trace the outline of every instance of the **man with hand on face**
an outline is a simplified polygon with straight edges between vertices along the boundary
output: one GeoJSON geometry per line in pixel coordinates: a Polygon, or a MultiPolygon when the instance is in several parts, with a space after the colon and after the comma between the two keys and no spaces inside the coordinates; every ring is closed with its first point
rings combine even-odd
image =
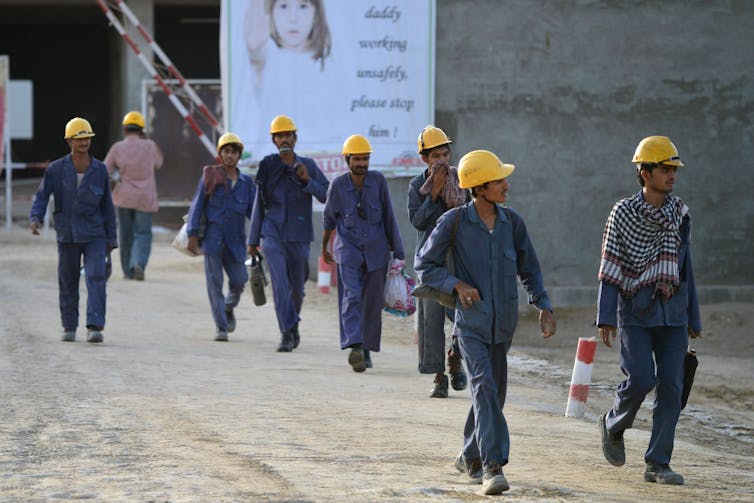
{"type": "Polygon", "coordinates": [[[251,219],[248,243],[248,253],[253,257],[257,256],[261,245],[268,268],[272,285],[275,310],[281,335],[277,352],[290,352],[300,344],[299,322],[304,296],[305,283],[309,275],[309,257],[310,243],[313,239],[312,211],[312,196],[324,204],[329,182],[312,158],[298,156],[294,150],[297,139],[296,126],[290,117],[281,115],[274,118],[270,126],[271,138],[279,153],[266,156],[259,164],[256,179],[257,190],[251,219]]]}
{"type": "Polygon", "coordinates": [[[518,305],[517,275],[528,294],[529,300],[539,311],[542,336],[547,339],[555,334],[556,326],[549,298],[544,288],[540,266],[522,217],[511,208],[503,206],[509,186],[507,178],[515,168],[512,164],[503,164],[495,154],[485,149],[467,153],[459,162],[459,187],[470,190],[473,201],[444,214],[420,251],[415,267],[421,281],[439,290],[457,293],[455,321],[461,352],[470,376],[472,403],[465,425],[463,447],[455,462],[455,467],[473,482],[482,483],[484,494],[498,494],[510,488],[501,468],[508,463],[510,440],[503,409],[507,390],[507,356],[517,323],[518,305]],[[445,261],[449,246],[453,246],[455,277],[449,274],[445,261]]]}
{"type": "Polygon", "coordinates": [[[672,192],[678,168],[684,166],[674,145],[666,136],[650,136],[642,140],[636,148],[633,161],[641,190],[632,196],[618,201],[612,209],[604,229],[599,278],[597,326],[600,338],[606,346],[611,347],[618,333],[620,337],[620,366],[626,378],[618,387],[613,407],[598,418],[604,457],[615,467],[625,464],[624,431],[632,426],[635,417],[647,394],[655,388],[651,436],[644,457],[646,465],[644,481],[675,485],[684,484],[683,476],[669,468],[676,426],[680,415],[685,363],[689,338],[700,337],[702,328],[690,252],[690,219],[688,206],[672,192]]]}
{"type": "Polygon", "coordinates": [[[344,143],[342,152],[350,171],[333,179],[328,191],[323,217],[322,255],[328,264],[337,263],[339,319],[341,349],[351,349],[347,360],[354,372],[363,372],[372,366],[370,351],[380,351],[381,333],[381,315],[384,304],[384,288],[391,250],[395,259],[403,260],[405,256],[397,220],[394,213],[386,180],[382,174],[368,169],[372,149],[367,139],[360,135],[351,135],[344,143]],[[331,255],[327,248],[331,234],[337,230],[331,255]]]}
{"type": "Polygon", "coordinates": [[[203,250],[206,282],[211,311],[216,327],[215,341],[228,341],[228,332],[233,332],[237,326],[233,310],[238,304],[248,278],[248,273],[244,263],[246,259],[246,219],[250,217],[256,189],[251,177],[240,172],[237,165],[243,151],[244,146],[239,137],[233,133],[227,132],[218,139],[217,151],[222,161],[220,165],[206,166],[200,179],[189,211],[187,223],[188,251],[197,256],[203,250]],[[223,270],[228,276],[228,295],[223,296],[223,270]],[[203,214],[206,221],[203,238],[199,236],[203,214]],[[203,239],[201,251],[199,239],[203,239]]]}
{"type": "Polygon", "coordinates": [[[86,326],[88,330],[87,343],[103,343],[106,308],[107,257],[110,251],[117,247],[115,211],[111,195],[109,178],[105,165],[90,155],[91,137],[95,136],[89,121],[76,116],[66,124],[64,137],[70,149],[70,154],[54,161],[46,168],[43,179],[36,193],[30,216],[31,233],[37,236],[46,212],[50,196],[54,196],[54,210],[53,215],[58,247],[58,268],[59,302],[63,328],[62,341],[75,342],[79,316],[79,287],[82,255],[88,295],[87,300],[86,326]]]}
{"type": "MultiPolygon", "coordinates": [[[[450,147],[451,141],[442,129],[428,125],[421,132],[418,138],[418,151],[427,168],[410,181],[408,193],[408,212],[411,223],[417,230],[416,255],[435,227],[438,218],[449,209],[462,205],[468,201],[468,192],[458,187],[457,167],[450,166],[451,151],[450,147]]],[[[445,374],[445,335],[444,328],[446,316],[452,320],[454,316],[453,311],[430,299],[417,298],[419,372],[423,374],[435,374],[434,387],[429,397],[444,398],[448,397],[448,378],[445,374]]],[[[450,383],[456,391],[464,390],[467,385],[467,377],[463,369],[460,350],[455,333],[448,351],[448,369],[450,376],[450,383]]]]}

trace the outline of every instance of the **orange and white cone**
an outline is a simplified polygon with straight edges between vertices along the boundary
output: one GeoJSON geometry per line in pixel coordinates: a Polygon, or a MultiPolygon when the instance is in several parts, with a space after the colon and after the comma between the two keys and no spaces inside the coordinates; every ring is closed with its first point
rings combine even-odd
{"type": "Polygon", "coordinates": [[[571,382],[565,415],[567,417],[583,417],[586,409],[586,405],[591,378],[593,362],[596,353],[597,341],[595,337],[587,338],[580,337],[578,341],[577,351],[572,375],[571,382]]]}

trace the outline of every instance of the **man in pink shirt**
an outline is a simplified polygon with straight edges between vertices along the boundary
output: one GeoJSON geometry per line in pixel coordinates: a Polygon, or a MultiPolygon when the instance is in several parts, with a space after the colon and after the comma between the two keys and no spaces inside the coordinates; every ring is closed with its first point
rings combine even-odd
{"type": "Polygon", "coordinates": [[[124,127],[125,135],[124,139],[113,144],[104,161],[115,185],[112,196],[114,204],[117,208],[119,226],[121,263],[125,278],[144,281],[144,273],[151,250],[152,236],[152,214],[158,211],[158,199],[155,175],[155,170],[160,168],[163,162],[163,155],[158,145],[144,135],[145,119],[139,111],[130,111],[125,115],[122,123],[124,127]]]}

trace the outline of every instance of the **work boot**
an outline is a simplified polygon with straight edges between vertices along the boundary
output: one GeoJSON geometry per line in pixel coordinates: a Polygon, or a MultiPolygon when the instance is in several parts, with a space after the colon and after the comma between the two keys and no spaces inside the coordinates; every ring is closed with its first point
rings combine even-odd
{"type": "Polygon", "coordinates": [[[352,347],[348,357],[348,362],[352,367],[353,371],[360,373],[365,371],[367,367],[366,364],[366,359],[364,350],[360,345],[356,347],[352,347]]]}
{"type": "Polygon", "coordinates": [[[503,473],[502,468],[498,463],[491,463],[483,469],[483,479],[482,477],[483,493],[486,495],[496,495],[508,490],[510,487],[503,473]]]}
{"type": "Polygon", "coordinates": [[[294,349],[298,347],[300,343],[300,334],[298,328],[298,323],[293,329],[293,347],[294,349]]]}
{"type": "Polygon", "coordinates": [[[95,328],[88,329],[87,338],[87,342],[92,343],[103,343],[103,335],[100,330],[95,328]]]}
{"type": "Polygon", "coordinates": [[[435,385],[429,397],[438,398],[448,398],[448,380],[447,376],[443,373],[437,373],[434,382],[435,385]]]}
{"type": "Polygon", "coordinates": [[[223,330],[217,330],[216,335],[214,339],[214,341],[223,342],[227,342],[228,340],[228,332],[223,330]]]}
{"type": "Polygon", "coordinates": [[[133,279],[138,281],[142,281],[145,279],[145,275],[144,270],[141,266],[137,265],[135,265],[132,270],[133,272],[133,279]]]}
{"type": "Polygon", "coordinates": [[[236,318],[234,314],[234,311],[232,307],[226,305],[225,309],[226,315],[227,328],[227,332],[230,333],[234,332],[236,328],[236,318]]]}
{"type": "Polygon", "coordinates": [[[660,464],[648,461],[646,463],[646,470],[644,476],[644,480],[648,482],[656,482],[661,484],[678,485],[684,485],[684,479],[682,475],[672,470],[668,464],[660,464]]]}
{"type": "Polygon", "coordinates": [[[453,389],[457,391],[464,390],[467,386],[468,381],[466,373],[464,371],[460,354],[454,351],[452,346],[448,351],[448,371],[450,375],[450,382],[453,389]]]}
{"type": "Polygon", "coordinates": [[[617,433],[612,433],[607,430],[606,421],[607,411],[599,416],[599,426],[601,437],[601,443],[604,456],[611,465],[616,466],[621,466],[625,464],[625,450],[623,436],[623,432],[617,433]]]}
{"type": "Polygon", "coordinates": [[[61,341],[66,342],[74,342],[75,340],[76,334],[75,330],[71,331],[65,330],[61,337],[61,341]]]}
{"type": "Polygon", "coordinates": [[[293,329],[289,329],[282,333],[281,340],[277,349],[277,352],[290,352],[294,349],[294,344],[293,329]]]}
{"type": "Polygon", "coordinates": [[[483,472],[481,458],[476,458],[468,460],[464,457],[463,452],[460,452],[455,461],[455,467],[458,471],[467,475],[469,479],[469,483],[476,484],[482,484],[483,472]]]}
{"type": "Polygon", "coordinates": [[[365,356],[365,364],[366,368],[373,368],[373,364],[371,358],[370,351],[368,350],[364,350],[365,356]]]}

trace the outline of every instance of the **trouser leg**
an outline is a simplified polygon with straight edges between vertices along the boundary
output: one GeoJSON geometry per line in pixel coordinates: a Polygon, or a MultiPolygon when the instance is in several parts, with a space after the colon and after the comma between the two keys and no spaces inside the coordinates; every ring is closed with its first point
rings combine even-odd
{"type": "Polygon", "coordinates": [[[468,459],[481,458],[484,465],[492,463],[507,464],[509,456],[510,446],[509,432],[503,411],[507,389],[507,352],[510,346],[510,342],[489,345],[476,338],[460,336],[459,340],[460,348],[465,360],[471,384],[472,403],[464,428],[464,441],[463,454],[468,459]]]}
{"type": "Polygon", "coordinates": [[[384,305],[384,293],[388,264],[374,271],[364,273],[363,277],[362,296],[362,307],[363,311],[362,324],[362,328],[364,349],[371,351],[379,352],[381,343],[382,312],[384,305]]]}
{"type": "Polygon", "coordinates": [[[686,327],[663,327],[654,329],[654,350],[657,373],[656,395],[654,404],[652,431],[645,459],[660,464],[669,464],[673,449],[675,432],[680,413],[684,368],[684,361],[688,345],[688,337],[686,327]]]}
{"type": "Polygon", "coordinates": [[[627,378],[618,386],[613,407],[606,417],[606,428],[612,433],[619,433],[631,427],[637,413],[647,394],[654,388],[656,383],[655,368],[653,357],[653,336],[650,329],[632,326],[620,328],[620,340],[621,344],[620,357],[621,370],[627,378]]]}
{"type": "Polygon", "coordinates": [[[133,278],[131,259],[134,236],[134,217],[135,209],[117,207],[117,211],[119,228],[119,249],[121,265],[125,278],[133,278]]]}
{"type": "Polygon", "coordinates": [[[445,370],[445,335],[444,331],[445,319],[445,309],[441,304],[429,299],[419,298],[416,315],[418,319],[418,354],[419,358],[418,371],[423,374],[436,374],[445,370]]]}
{"type": "Polygon", "coordinates": [[[361,269],[338,264],[338,281],[340,316],[340,343],[342,349],[364,342],[363,329],[363,320],[362,295],[363,281],[361,269]]]}
{"type": "Polygon", "coordinates": [[[268,238],[264,238],[262,244],[265,259],[266,259],[272,285],[274,305],[280,332],[282,333],[294,327],[298,322],[298,316],[296,312],[294,300],[291,294],[291,288],[288,269],[289,268],[287,252],[285,243],[275,239],[268,238]]]}
{"type": "Polygon", "coordinates": [[[288,242],[286,245],[288,258],[288,281],[290,289],[290,293],[296,315],[296,323],[300,322],[300,315],[305,294],[305,284],[309,275],[309,242],[288,242]]]}
{"type": "Polygon", "coordinates": [[[217,330],[222,331],[227,331],[227,320],[225,310],[225,300],[223,294],[223,282],[224,278],[223,271],[223,261],[221,256],[204,254],[204,260],[206,285],[211,311],[217,330]]]}
{"type": "Polygon", "coordinates": [[[247,269],[244,263],[236,261],[226,247],[223,252],[223,265],[228,277],[228,293],[224,300],[225,309],[233,309],[238,305],[242,293],[249,278],[247,269]]]}
{"type": "Polygon", "coordinates": [[[152,238],[152,214],[147,212],[138,211],[134,210],[133,233],[133,243],[131,249],[131,259],[130,266],[132,270],[134,266],[139,266],[145,270],[151,252],[152,238]]]}
{"type": "Polygon", "coordinates": [[[61,322],[65,331],[75,331],[78,326],[79,286],[80,277],[81,257],[82,250],[78,244],[72,243],[58,243],[58,273],[59,295],[59,306],[61,314],[61,322]]]}
{"type": "Polygon", "coordinates": [[[96,240],[83,245],[85,276],[87,288],[87,326],[97,327],[101,330],[105,326],[106,310],[106,251],[107,243],[103,240],[96,240]]]}

